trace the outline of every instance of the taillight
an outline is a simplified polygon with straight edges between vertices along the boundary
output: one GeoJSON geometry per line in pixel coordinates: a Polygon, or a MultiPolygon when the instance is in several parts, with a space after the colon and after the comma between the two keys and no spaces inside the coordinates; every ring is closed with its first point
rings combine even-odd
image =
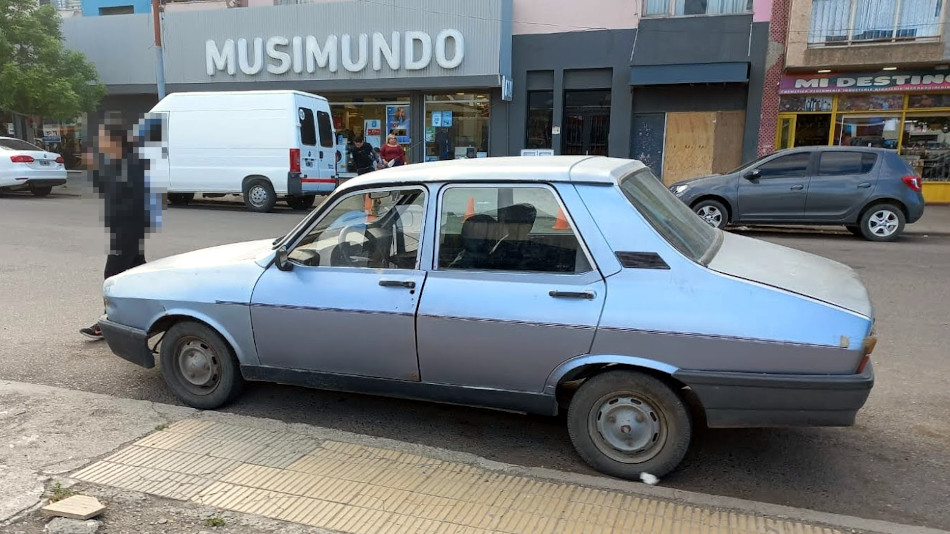
{"type": "Polygon", "coordinates": [[[919,176],[913,175],[907,175],[902,177],[902,181],[910,188],[916,192],[920,192],[922,188],[921,185],[921,180],[919,176]]]}
{"type": "Polygon", "coordinates": [[[65,161],[63,157],[61,156],[60,156],[55,159],[56,163],[60,164],[64,164],[65,161]]]}
{"type": "Polygon", "coordinates": [[[290,172],[295,172],[299,173],[301,171],[300,160],[300,149],[294,148],[290,150],[290,172]]]}
{"type": "Polygon", "coordinates": [[[34,158],[28,155],[16,155],[11,157],[11,161],[14,163],[32,163],[36,160],[34,158]]]}

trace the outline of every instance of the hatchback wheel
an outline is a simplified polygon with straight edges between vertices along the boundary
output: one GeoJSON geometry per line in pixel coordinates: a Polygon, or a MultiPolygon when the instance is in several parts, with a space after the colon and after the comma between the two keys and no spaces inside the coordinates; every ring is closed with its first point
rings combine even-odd
{"type": "Polygon", "coordinates": [[[867,209],[862,216],[860,223],[860,229],[864,238],[873,241],[893,241],[901,234],[905,225],[905,217],[900,208],[891,204],[878,204],[867,209]]]}
{"type": "Polygon", "coordinates": [[[52,191],[52,187],[48,186],[36,186],[30,188],[32,194],[37,197],[45,197],[49,195],[52,191]]]}
{"type": "Polygon", "coordinates": [[[601,472],[625,479],[638,479],[643,472],[659,477],[675,469],[685,455],[690,444],[692,429],[691,417],[683,400],[668,386],[656,378],[634,371],[612,371],[592,377],[582,384],[570,403],[567,424],[572,443],[579,454],[589,465],[601,472]]]}
{"type": "Polygon", "coordinates": [[[215,409],[229,402],[238,396],[243,389],[244,381],[231,348],[217,332],[202,324],[194,322],[181,322],[175,324],[166,332],[161,344],[161,370],[166,383],[175,395],[189,406],[200,409],[215,409]]]}
{"type": "Polygon", "coordinates": [[[708,224],[716,228],[724,228],[728,222],[728,212],[724,205],[720,202],[715,200],[705,200],[693,205],[693,211],[708,224]]]}
{"type": "Polygon", "coordinates": [[[273,187],[270,182],[264,179],[255,179],[248,183],[244,192],[244,200],[246,205],[249,210],[257,212],[269,212],[275,206],[277,199],[273,187]]]}

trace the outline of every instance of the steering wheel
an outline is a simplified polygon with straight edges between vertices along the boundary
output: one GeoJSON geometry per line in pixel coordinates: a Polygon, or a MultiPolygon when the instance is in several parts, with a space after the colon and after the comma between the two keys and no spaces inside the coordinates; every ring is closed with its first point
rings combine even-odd
{"type": "Polygon", "coordinates": [[[343,228],[339,234],[338,241],[338,247],[344,261],[349,266],[354,267],[361,266],[365,267],[369,265],[358,265],[359,261],[355,257],[356,256],[353,245],[347,241],[346,237],[350,232],[355,232],[365,238],[366,242],[363,246],[361,256],[365,258],[367,263],[377,249],[377,239],[368,229],[365,225],[348,225],[343,228]]]}

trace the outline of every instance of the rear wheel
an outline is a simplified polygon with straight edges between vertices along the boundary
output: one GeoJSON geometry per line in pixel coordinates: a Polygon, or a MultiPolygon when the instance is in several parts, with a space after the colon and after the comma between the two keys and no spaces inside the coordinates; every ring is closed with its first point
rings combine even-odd
{"type": "Polygon", "coordinates": [[[30,188],[32,194],[37,197],[45,197],[49,195],[52,190],[52,186],[34,186],[30,188]]]}
{"type": "Polygon", "coordinates": [[[893,241],[901,234],[905,225],[905,217],[901,209],[892,204],[877,204],[867,209],[861,217],[860,228],[863,238],[873,241],[893,241]]]}
{"type": "Polygon", "coordinates": [[[161,370],[166,383],[175,395],[189,406],[200,409],[215,409],[231,401],[239,395],[245,384],[235,357],[230,347],[220,335],[208,326],[196,322],[186,321],[177,323],[166,332],[161,344],[161,370]]]}
{"type": "Polygon", "coordinates": [[[248,182],[243,194],[245,203],[249,210],[257,212],[268,212],[272,210],[277,200],[273,187],[270,182],[262,178],[258,178],[248,182]]]}
{"type": "Polygon", "coordinates": [[[173,205],[186,205],[190,203],[194,198],[194,193],[169,193],[168,198],[169,202],[173,205]]]}
{"type": "Polygon", "coordinates": [[[675,469],[685,455],[690,444],[692,429],[691,417],[683,400],[668,386],[654,377],[634,371],[612,371],[592,377],[582,384],[572,399],[568,411],[568,431],[575,448],[584,461],[599,471],[619,478],[638,479],[643,472],[659,477],[675,469]]]}
{"type": "Polygon", "coordinates": [[[312,207],[315,201],[315,195],[305,195],[301,196],[290,196],[286,198],[287,205],[293,209],[298,210],[306,210],[312,207]]]}
{"type": "Polygon", "coordinates": [[[709,199],[701,201],[693,206],[693,211],[708,224],[716,228],[724,228],[729,221],[728,212],[726,208],[721,202],[709,199]]]}

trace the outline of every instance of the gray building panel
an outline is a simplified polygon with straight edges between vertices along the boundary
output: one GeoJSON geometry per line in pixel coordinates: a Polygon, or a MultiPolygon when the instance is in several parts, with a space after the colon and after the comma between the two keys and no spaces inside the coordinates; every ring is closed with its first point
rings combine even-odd
{"type": "Polygon", "coordinates": [[[136,85],[146,85],[154,86],[156,82],[156,57],[153,40],[153,26],[151,16],[146,14],[86,17],[71,17],[62,19],[62,31],[66,47],[83,53],[96,67],[100,82],[109,86],[136,85]]]}
{"type": "Polygon", "coordinates": [[[642,19],[639,24],[637,39],[632,54],[631,65],[665,65],[749,61],[752,32],[752,14],[746,15],[725,15],[642,19]]]}

